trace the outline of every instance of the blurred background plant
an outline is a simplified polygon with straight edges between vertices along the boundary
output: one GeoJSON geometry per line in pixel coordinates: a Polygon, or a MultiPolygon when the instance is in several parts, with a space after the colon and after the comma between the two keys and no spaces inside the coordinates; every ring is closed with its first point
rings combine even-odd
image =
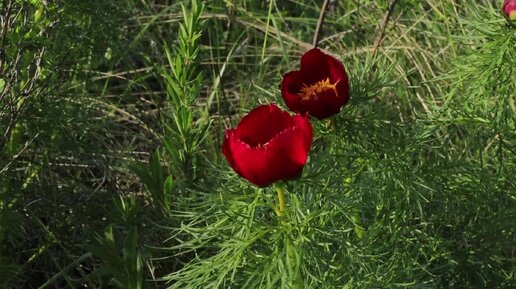
{"type": "Polygon", "coordinates": [[[341,58],[351,77],[351,101],[331,123],[314,122],[314,146],[302,179],[286,184],[288,224],[279,223],[274,211],[274,192],[271,188],[258,190],[234,174],[219,152],[224,129],[235,125],[243,114],[259,103],[275,102],[283,106],[279,89],[282,74],[298,67],[300,55],[310,47],[322,1],[172,1],[96,0],[84,1],[4,0],[0,4],[0,288],[13,288],[428,288],[512,288],[515,283],[515,153],[515,29],[508,26],[500,9],[502,1],[411,1],[330,1],[318,45],[341,58]]]}

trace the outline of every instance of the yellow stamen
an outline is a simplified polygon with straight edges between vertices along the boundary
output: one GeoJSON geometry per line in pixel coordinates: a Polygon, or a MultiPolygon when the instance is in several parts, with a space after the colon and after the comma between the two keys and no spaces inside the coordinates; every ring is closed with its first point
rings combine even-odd
{"type": "Polygon", "coordinates": [[[318,99],[318,94],[319,94],[325,91],[332,89],[335,93],[337,96],[336,84],[337,86],[338,81],[333,84],[330,83],[330,81],[329,77],[324,80],[319,81],[309,86],[304,83],[303,82],[303,86],[298,94],[303,100],[318,99]]]}

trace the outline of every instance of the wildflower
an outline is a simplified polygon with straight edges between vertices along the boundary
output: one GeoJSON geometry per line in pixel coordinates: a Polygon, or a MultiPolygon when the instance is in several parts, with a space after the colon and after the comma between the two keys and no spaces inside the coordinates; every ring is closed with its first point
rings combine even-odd
{"type": "Polygon", "coordinates": [[[307,113],[319,119],[323,119],[339,112],[349,99],[349,81],[344,66],[340,61],[333,57],[324,53],[317,48],[313,48],[304,54],[301,59],[301,69],[285,73],[281,86],[282,95],[287,107],[293,111],[300,113],[307,113]]]}
{"type": "Polygon", "coordinates": [[[307,160],[312,141],[312,127],[306,115],[296,115],[292,116],[287,112],[283,111],[274,104],[257,107],[244,116],[236,128],[226,130],[222,147],[222,151],[231,167],[242,177],[260,187],[265,187],[277,181],[295,178],[300,175],[307,160]]]}

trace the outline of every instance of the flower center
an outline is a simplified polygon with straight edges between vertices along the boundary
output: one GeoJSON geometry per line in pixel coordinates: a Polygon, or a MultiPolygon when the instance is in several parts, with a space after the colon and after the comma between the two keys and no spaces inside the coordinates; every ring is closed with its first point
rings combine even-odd
{"type": "Polygon", "coordinates": [[[268,142],[267,142],[263,144],[262,143],[258,143],[255,147],[256,148],[262,148],[268,145],[270,143],[268,142]]]}
{"type": "Polygon", "coordinates": [[[337,86],[338,81],[333,84],[330,83],[330,81],[329,77],[327,78],[319,81],[314,84],[310,85],[309,86],[304,83],[303,82],[303,86],[298,94],[303,100],[318,99],[318,94],[328,90],[333,90],[337,96],[336,84],[337,86]]]}

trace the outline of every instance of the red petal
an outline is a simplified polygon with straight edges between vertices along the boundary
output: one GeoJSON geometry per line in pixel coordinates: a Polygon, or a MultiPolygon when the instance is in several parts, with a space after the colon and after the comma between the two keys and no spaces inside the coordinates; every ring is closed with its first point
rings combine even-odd
{"type": "Polygon", "coordinates": [[[264,105],[255,108],[242,118],[236,129],[236,137],[242,141],[253,147],[266,144],[268,142],[277,134],[286,128],[290,126],[290,115],[280,109],[274,104],[264,105]]]}
{"type": "Polygon", "coordinates": [[[313,137],[312,125],[311,124],[307,116],[297,115],[293,117],[293,120],[295,124],[295,126],[300,128],[302,133],[303,145],[304,150],[305,150],[307,154],[310,149],[313,137]]]}
{"type": "Polygon", "coordinates": [[[344,102],[344,98],[337,96],[333,90],[328,90],[323,92],[318,95],[319,99],[314,99],[307,101],[305,105],[308,107],[309,114],[319,119],[323,119],[339,112],[344,102]]]}
{"type": "Polygon", "coordinates": [[[315,83],[328,77],[330,77],[330,82],[333,83],[340,81],[345,78],[347,83],[347,75],[344,67],[341,61],[330,55],[323,53],[319,48],[313,48],[304,54],[301,59],[301,72],[304,73],[307,85],[315,83]]]}
{"type": "Polygon", "coordinates": [[[256,185],[261,187],[266,186],[271,183],[270,178],[267,174],[268,172],[268,162],[265,149],[261,148],[253,149],[247,144],[234,137],[230,137],[229,140],[228,146],[233,158],[235,165],[234,170],[241,176],[256,185]]]}
{"type": "Polygon", "coordinates": [[[303,81],[308,85],[315,83],[330,76],[330,67],[327,60],[328,55],[325,54],[317,48],[314,48],[304,53],[301,59],[301,72],[303,75],[303,81]]]}
{"type": "Polygon", "coordinates": [[[295,112],[302,113],[307,113],[307,108],[302,102],[302,98],[296,93],[299,93],[303,84],[303,74],[299,71],[291,71],[283,76],[281,87],[281,91],[286,105],[289,109],[295,112]]]}
{"type": "Polygon", "coordinates": [[[231,138],[234,138],[235,130],[236,129],[230,129],[225,131],[224,138],[222,146],[222,152],[226,158],[231,167],[240,175],[240,171],[236,165],[233,156],[229,143],[231,138]]]}
{"type": "Polygon", "coordinates": [[[340,99],[342,99],[342,103],[341,106],[346,105],[349,100],[349,81],[346,74],[346,76],[337,83],[337,87],[336,88],[339,100],[340,99]]]}

